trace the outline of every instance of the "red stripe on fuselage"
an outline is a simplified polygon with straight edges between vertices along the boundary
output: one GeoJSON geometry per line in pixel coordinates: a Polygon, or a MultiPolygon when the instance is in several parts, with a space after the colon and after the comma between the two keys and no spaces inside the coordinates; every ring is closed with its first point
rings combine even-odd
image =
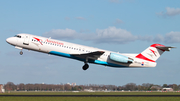
{"type": "Polygon", "coordinates": [[[148,58],[144,56],[143,56],[141,53],[137,55],[136,58],[142,59],[147,61],[154,62],[156,61],[149,59],[148,58]]]}

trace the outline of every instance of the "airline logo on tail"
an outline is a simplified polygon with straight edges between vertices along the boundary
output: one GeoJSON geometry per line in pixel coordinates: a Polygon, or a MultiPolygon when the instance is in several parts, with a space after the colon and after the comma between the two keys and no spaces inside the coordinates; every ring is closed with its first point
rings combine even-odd
{"type": "Polygon", "coordinates": [[[157,55],[156,54],[157,52],[151,49],[149,49],[156,57],[157,55]]]}

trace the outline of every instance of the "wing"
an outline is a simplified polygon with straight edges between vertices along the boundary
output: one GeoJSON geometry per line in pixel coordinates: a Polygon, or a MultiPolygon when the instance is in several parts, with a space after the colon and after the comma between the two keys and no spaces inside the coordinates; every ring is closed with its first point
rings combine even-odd
{"type": "Polygon", "coordinates": [[[71,54],[71,56],[72,56],[84,59],[88,58],[95,59],[99,58],[99,57],[106,52],[103,51],[97,51],[93,52],[84,54],[71,54]]]}

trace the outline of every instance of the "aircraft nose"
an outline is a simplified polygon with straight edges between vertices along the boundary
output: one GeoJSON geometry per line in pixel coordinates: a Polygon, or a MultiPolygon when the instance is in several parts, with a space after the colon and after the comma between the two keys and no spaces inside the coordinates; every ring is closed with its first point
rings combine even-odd
{"type": "Polygon", "coordinates": [[[8,39],[7,37],[6,42],[12,45],[16,44],[16,39],[15,39],[11,37],[9,38],[8,39]]]}
{"type": "Polygon", "coordinates": [[[7,38],[6,41],[8,43],[10,43],[10,38],[7,38]]]}

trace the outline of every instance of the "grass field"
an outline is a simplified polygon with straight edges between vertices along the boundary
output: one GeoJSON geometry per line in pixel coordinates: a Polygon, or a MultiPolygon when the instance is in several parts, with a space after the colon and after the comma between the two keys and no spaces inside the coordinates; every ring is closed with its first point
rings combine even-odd
{"type": "MultiPolygon", "coordinates": [[[[0,101],[180,101],[180,97],[0,97],[0,101]]],[[[1,95],[180,95],[180,93],[176,92],[7,92],[0,94],[1,95]]]]}
{"type": "Polygon", "coordinates": [[[0,97],[0,101],[180,101],[180,97],[0,97]]]}
{"type": "Polygon", "coordinates": [[[36,92],[32,91],[34,92],[29,91],[25,92],[17,91],[12,91],[10,92],[0,93],[0,95],[180,95],[180,92],[61,92],[63,91],[59,92],[46,92],[48,91],[44,92],[36,92]]]}

